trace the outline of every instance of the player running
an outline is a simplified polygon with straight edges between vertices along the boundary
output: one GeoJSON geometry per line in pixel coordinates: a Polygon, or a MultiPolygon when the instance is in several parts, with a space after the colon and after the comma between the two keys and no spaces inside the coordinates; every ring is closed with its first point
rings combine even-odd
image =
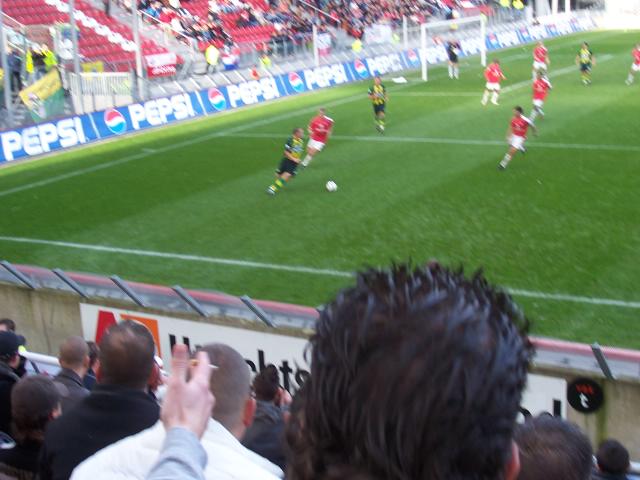
{"type": "Polygon", "coordinates": [[[304,129],[299,127],[292,130],[292,135],[285,144],[284,155],[279,167],[276,171],[276,178],[273,184],[267,188],[267,193],[274,196],[280,188],[284,187],[287,182],[295,175],[301,157],[304,150],[304,129]]]}
{"type": "Polygon", "coordinates": [[[631,67],[626,83],[627,85],[631,85],[633,83],[635,74],[640,70],[640,43],[638,43],[632,53],[633,59],[634,57],[634,62],[631,67]]]}
{"type": "Polygon", "coordinates": [[[307,154],[301,164],[303,168],[307,167],[311,162],[316,154],[322,151],[332,131],[334,120],[325,115],[326,111],[324,108],[320,108],[317,115],[313,118],[311,120],[308,126],[308,131],[310,138],[307,144],[307,154]]]}
{"type": "Polygon", "coordinates": [[[375,116],[376,128],[379,133],[383,133],[385,129],[385,108],[388,98],[385,86],[383,85],[379,76],[374,77],[374,84],[368,89],[368,95],[373,104],[374,116],[375,116]]]}
{"type": "Polygon", "coordinates": [[[486,86],[481,103],[485,107],[491,93],[491,101],[494,105],[498,105],[498,101],[500,89],[500,82],[506,79],[501,69],[499,60],[496,59],[485,69],[484,74],[486,81],[486,86]]]}
{"type": "Polygon", "coordinates": [[[500,163],[498,167],[500,170],[504,170],[512,159],[514,154],[518,151],[525,152],[524,144],[526,140],[528,129],[530,126],[533,130],[535,135],[537,135],[537,129],[531,120],[524,116],[522,107],[516,106],[514,110],[514,116],[511,121],[509,129],[507,131],[507,140],[509,144],[509,149],[500,163]]]}
{"type": "Polygon", "coordinates": [[[533,109],[530,116],[532,123],[535,122],[536,117],[539,116],[543,119],[544,118],[543,105],[548,93],[553,88],[547,77],[543,73],[539,71],[536,79],[533,84],[533,109]]]}
{"type": "Polygon", "coordinates": [[[533,52],[533,71],[532,73],[534,82],[537,79],[538,73],[542,73],[545,77],[550,63],[548,56],[548,51],[543,42],[544,41],[539,41],[536,47],[533,52]]]}
{"type": "Polygon", "coordinates": [[[591,74],[592,66],[596,66],[595,57],[592,52],[587,42],[583,42],[583,43],[576,57],[576,64],[580,67],[582,83],[586,86],[591,84],[591,74]]]}
{"type": "Polygon", "coordinates": [[[459,58],[458,58],[461,48],[459,42],[452,40],[447,43],[446,48],[448,59],[448,71],[450,79],[459,79],[459,58]]]}

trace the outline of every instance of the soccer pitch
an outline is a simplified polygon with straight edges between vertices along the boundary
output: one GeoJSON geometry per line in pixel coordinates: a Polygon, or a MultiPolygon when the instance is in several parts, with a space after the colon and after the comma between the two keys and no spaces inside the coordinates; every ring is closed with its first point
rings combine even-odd
{"type": "Polygon", "coordinates": [[[530,137],[527,155],[517,155],[504,173],[495,168],[506,150],[504,139],[513,106],[520,104],[531,112],[531,45],[495,53],[506,75],[500,107],[479,105],[484,83],[478,59],[462,59],[460,81],[449,80],[445,67],[432,67],[428,84],[418,80],[418,72],[408,73],[409,84],[394,84],[388,79],[387,131],[383,137],[375,131],[366,82],[353,84],[162,129],[0,170],[0,257],[12,262],[121,276],[133,280],[196,287],[308,305],[324,303],[339,288],[352,282],[349,273],[368,265],[388,265],[392,260],[422,262],[434,258],[449,266],[463,265],[469,271],[482,267],[492,281],[511,289],[533,322],[536,334],[640,349],[640,77],[630,88],[624,85],[631,62],[630,53],[640,34],[604,31],[548,40],[552,86],[538,138],[530,137]],[[318,106],[326,106],[336,126],[326,149],[274,199],[264,193],[281,158],[283,145],[293,127],[306,125],[318,106]],[[587,39],[597,59],[591,87],[583,87],[574,60],[581,41],[587,39]],[[324,185],[330,178],[340,186],[336,193],[325,192],[324,185]]]}

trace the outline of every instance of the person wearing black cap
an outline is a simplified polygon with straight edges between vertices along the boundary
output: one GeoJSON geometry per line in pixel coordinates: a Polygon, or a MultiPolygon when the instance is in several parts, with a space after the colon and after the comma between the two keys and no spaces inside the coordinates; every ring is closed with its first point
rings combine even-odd
{"type": "Polygon", "coordinates": [[[17,335],[11,331],[0,331],[0,432],[10,433],[11,413],[11,392],[15,383],[19,381],[19,376],[15,373],[14,369],[18,367],[20,362],[20,358],[18,354],[20,343],[17,335]]]}

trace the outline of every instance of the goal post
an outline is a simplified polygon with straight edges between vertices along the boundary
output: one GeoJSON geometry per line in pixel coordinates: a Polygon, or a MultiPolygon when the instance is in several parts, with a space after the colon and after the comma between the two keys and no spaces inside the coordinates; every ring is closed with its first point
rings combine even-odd
{"type": "Polygon", "coordinates": [[[447,42],[455,40],[460,43],[463,51],[480,55],[480,62],[482,66],[486,66],[487,50],[486,44],[487,18],[484,14],[471,17],[467,17],[443,21],[424,23],[420,25],[420,57],[422,72],[422,80],[428,81],[428,66],[430,62],[434,63],[446,60],[446,54],[445,47],[447,42]]]}

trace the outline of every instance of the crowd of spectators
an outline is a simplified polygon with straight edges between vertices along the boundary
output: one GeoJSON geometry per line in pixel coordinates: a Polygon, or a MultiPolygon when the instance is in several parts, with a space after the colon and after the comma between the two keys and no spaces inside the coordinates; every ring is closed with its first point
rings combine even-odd
{"type": "Polygon", "coordinates": [[[594,457],[590,441],[578,427],[548,413],[516,423],[533,349],[528,337],[529,322],[507,293],[490,285],[480,273],[469,276],[434,263],[421,267],[398,265],[388,270],[371,270],[358,274],[355,285],[340,292],[321,312],[309,341],[310,375],[293,399],[280,385],[277,367],[268,365],[252,379],[244,358],[230,346],[216,343],[203,345],[192,358],[186,346],[176,345],[165,393],[157,396],[159,371],[153,337],[145,326],[130,320],[112,326],[102,337],[99,346],[71,336],[59,346],[60,373],[52,379],[42,375],[26,375],[19,355],[26,340],[15,333],[15,322],[0,320],[0,429],[13,437],[0,448],[0,478],[54,480],[149,479],[199,479],[293,480],[456,479],[512,480],[547,479],[578,480],[625,479],[630,465],[628,451],[616,440],[603,441],[594,457]]]}
{"type": "MultiPolygon", "coordinates": [[[[309,40],[314,23],[322,32],[330,27],[340,28],[355,38],[361,38],[366,27],[381,22],[399,26],[405,16],[415,23],[423,23],[433,16],[450,17],[462,0],[445,1],[437,0],[272,0],[262,9],[241,0],[209,0],[207,18],[202,18],[192,13],[181,2],[188,6],[189,0],[139,0],[138,7],[148,18],[152,18],[168,26],[167,30],[172,32],[182,39],[189,39],[204,50],[209,43],[221,49],[238,46],[232,35],[237,28],[264,26],[273,26],[269,41],[275,44],[289,42],[295,45],[303,44],[309,40]]],[[[487,0],[469,0],[464,4],[486,4],[487,0]]],[[[259,49],[266,48],[260,44],[259,49]]]]}

